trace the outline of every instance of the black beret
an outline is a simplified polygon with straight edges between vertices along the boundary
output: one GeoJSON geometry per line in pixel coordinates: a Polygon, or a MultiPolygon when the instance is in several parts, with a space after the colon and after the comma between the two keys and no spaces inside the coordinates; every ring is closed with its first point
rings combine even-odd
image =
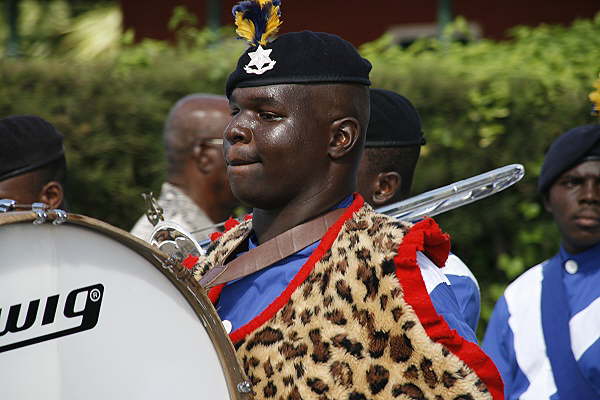
{"type": "Polygon", "coordinates": [[[540,193],[545,193],[562,173],[574,167],[585,159],[588,155],[593,154],[600,155],[600,125],[590,125],[580,126],[572,129],[563,134],[554,141],[546,154],[538,182],[538,189],[540,193]]]}
{"type": "Polygon", "coordinates": [[[369,61],[361,57],[352,44],[336,35],[318,32],[304,31],[284,34],[264,47],[251,47],[246,50],[238,60],[237,67],[229,76],[226,87],[226,94],[228,98],[236,87],[253,87],[282,84],[305,83],[355,83],[370,86],[369,73],[372,67],[369,61]],[[259,74],[254,73],[266,60],[273,62],[272,67],[259,74]],[[261,59],[260,65],[248,65],[262,53],[266,56],[261,59]],[[253,71],[248,74],[247,70],[253,71]]]}
{"type": "Polygon", "coordinates": [[[395,147],[417,145],[424,145],[425,141],[421,127],[421,121],[418,112],[408,99],[401,95],[389,90],[372,88],[370,91],[370,99],[371,111],[369,124],[367,130],[365,147],[395,147]]]}
{"type": "Polygon", "coordinates": [[[0,119],[0,181],[28,172],[43,166],[64,156],[63,137],[50,123],[37,116],[11,116],[0,119]]]}

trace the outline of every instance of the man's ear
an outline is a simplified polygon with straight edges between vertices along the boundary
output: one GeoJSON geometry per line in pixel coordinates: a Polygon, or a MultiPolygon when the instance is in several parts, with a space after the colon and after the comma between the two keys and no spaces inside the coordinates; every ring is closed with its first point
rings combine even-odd
{"type": "Polygon", "coordinates": [[[343,157],[352,151],[359,141],[360,135],[360,122],[356,119],[351,117],[347,117],[334,121],[331,125],[331,135],[328,152],[331,158],[338,159],[343,157]]]}
{"type": "Polygon", "coordinates": [[[39,201],[44,203],[48,205],[51,209],[55,209],[60,207],[63,202],[64,198],[64,191],[62,186],[59,182],[55,181],[51,181],[46,184],[42,189],[39,196],[39,201]]]}
{"type": "Polygon", "coordinates": [[[402,179],[399,173],[395,172],[383,172],[377,175],[376,186],[375,190],[373,194],[373,203],[377,206],[381,206],[391,199],[394,198],[400,189],[402,179]]]}
{"type": "Polygon", "coordinates": [[[210,150],[209,146],[203,145],[200,143],[196,143],[193,147],[192,154],[192,158],[196,167],[201,173],[206,174],[210,174],[214,166],[213,160],[210,154],[210,150]]]}

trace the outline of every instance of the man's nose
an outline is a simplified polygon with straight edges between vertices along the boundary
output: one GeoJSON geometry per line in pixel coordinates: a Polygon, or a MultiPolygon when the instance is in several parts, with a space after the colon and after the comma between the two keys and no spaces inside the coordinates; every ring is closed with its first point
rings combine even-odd
{"type": "Polygon", "coordinates": [[[247,127],[241,125],[232,121],[227,128],[224,134],[224,137],[227,142],[231,144],[235,144],[240,142],[243,143],[250,143],[252,136],[251,130],[247,127]]]}

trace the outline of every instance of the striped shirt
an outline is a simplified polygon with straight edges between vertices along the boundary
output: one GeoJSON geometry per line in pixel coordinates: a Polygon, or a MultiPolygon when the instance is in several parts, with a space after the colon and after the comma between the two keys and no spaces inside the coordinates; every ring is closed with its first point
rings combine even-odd
{"type": "MultiPolygon", "coordinates": [[[[497,303],[485,336],[483,347],[495,362],[505,382],[505,394],[507,399],[538,400],[550,399],[555,400],[559,399],[552,369],[561,366],[552,366],[548,358],[541,318],[541,298],[544,269],[548,262],[544,262],[531,268],[510,285],[497,303]]],[[[576,254],[569,254],[561,247],[558,257],[562,267],[562,279],[570,311],[569,320],[569,328],[571,340],[571,350],[584,378],[589,382],[600,398],[600,244],[584,252],[576,254]]]]}
{"type": "Polygon", "coordinates": [[[459,257],[451,253],[448,258],[442,271],[446,276],[455,295],[464,320],[471,328],[476,333],[480,314],[480,290],[477,280],[471,271],[459,257]]]}

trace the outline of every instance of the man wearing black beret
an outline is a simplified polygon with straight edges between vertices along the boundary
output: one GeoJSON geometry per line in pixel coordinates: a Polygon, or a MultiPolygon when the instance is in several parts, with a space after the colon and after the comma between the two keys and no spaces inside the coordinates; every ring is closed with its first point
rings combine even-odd
{"type": "Polygon", "coordinates": [[[355,191],[357,171],[369,117],[369,62],[361,57],[351,44],[334,35],[307,31],[285,34],[270,43],[268,37],[278,25],[279,1],[244,1],[234,8],[238,32],[252,44],[241,56],[236,69],[229,77],[226,91],[233,117],[224,133],[224,152],[231,189],[238,199],[253,208],[253,218],[229,229],[208,250],[207,257],[194,268],[194,276],[206,286],[221,318],[231,331],[230,336],[257,399],[326,399],[459,398],[490,399],[502,392],[502,384],[493,363],[476,344],[460,335],[436,311],[425,285],[445,278],[439,269],[448,255],[449,240],[430,219],[413,226],[374,212],[355,191]]]}
{"type": "Polygon", "coordinates": [[[11,199],[20,204],[30,204],[36,202],[43,202],[51,208],[63,208],[64,196],[64,181],[66,170],[66,165],[63,146],[63,136],[49,123],[38,116],[12,116],[0,119],[0,199],[11,199]]]}
{"type": "Polygon", "coordinates": [[[552,214],[561,236],[560,250],[555,256],[531,268],[511,284],[497,303],[484,339],[484,346],[496,363],[504,379],[506,399],[600,399],[600,125],[589,125],[575,128],[567,132],[554,141],[545,157],[538,185],[546,210],[552,214]]]}
{"type": "MultiPolygon", "coordinates": [[[[358,191],[369,204],[377,208],[398,202],[409,197],[415,168],[419,157],[421,146],[425,144],[420,117],[416,109],[406,97],[389,90],[373,88],[370,91],[370,106],[371,110],[369,124],[367,129],[364,153],[359,166],[357,183],[358,191]]],[[[454,299],[434,299],[445,292],[436,286],[449,285],[455,297],[462,315],[457,325],[467,323],[474,333],[478,325],[480,310],[480,294],[477,279],[460,258],[451,252],[442,270],[448,281],[439,282],[430,292],[434,305],[446,305],[454,299]]],[[[443,314],[441,306],[437,308],[438,313],[443,314]]],[[[445,318],[454,318],[451,314],[445,318]]]]}
{"type": "Polygon", "coordinates": [[[409,196],[415,168],[419,157],[421,146],[425,144],[418,112],[406,97],[389,90],[373,88],[370,91],[370,118],[366,135],[365,150],[359,170],[358,179],[359,191],[370,204],[377,207],[397,202],[409,196]]]}

